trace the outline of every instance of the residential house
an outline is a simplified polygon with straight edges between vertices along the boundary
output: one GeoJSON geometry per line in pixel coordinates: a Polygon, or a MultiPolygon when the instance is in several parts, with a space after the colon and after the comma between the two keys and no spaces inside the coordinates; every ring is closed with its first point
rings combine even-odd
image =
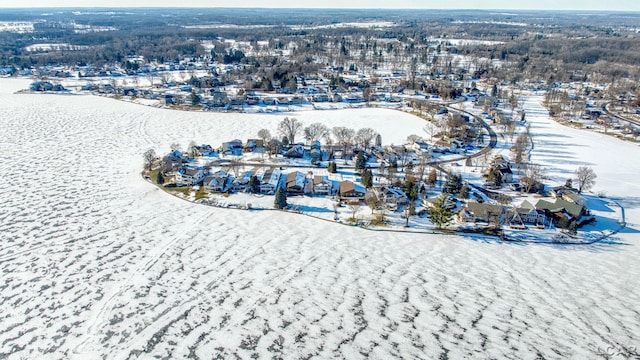
{"type": "Polygon", "coordinates": [[[586,199],[585,199],[577,193],[577,190],[573,188],[565,186],[560,186],[550,189],[550,195],[557,199],[562,199],[569,202],[581,205],[586,205],[586,199]]]}
{"type": "Polygon", "coordinates": [[[247,190],[248,184],[250,179],[252,175],[252,171],[247,171],[241,176],[240,176],[233,181],[233,191],[238,192],[242,192],[247,190]]]}
{"type": "Polygon", "coordinates": [[[189,185],[195,185],[203,181],[205,176],[204,169],[200,167],[183,166],[176,174],[175,179],[177,183],[183,183],[189,185]]]}
{"type": "Polygon", "coordinates": [[[498,169],[502,177],[502,182],[505,183],[509,183],[513,181],[513,173],[509,165],[505,166],[502,166],[498,167],[498,169]]]}
{"type": "Polygon", "coordinates": [[[418,141],[414,143],[413,143],[412,147],[414,151],[415,151],[417,155],[426,154],[430,153],[429,152],[429,144],[425,142],[418,141]]]}
{"type": "Polygon", "coordinates": [[[124,88],[123,91],[123,95],[126,96],[137,96],[139,92],[138,91],[137,89],[133,88],[124,88]]]}
{"type": "Polygon", "coordinates": [[[179,98],[174,94],[165,94],[163,98],[163,102],[165,105],[169,105],[178,104],[179,102],[179,98]]]}
{"type": "Polygon", "coordinates": [[[193,149],[195,157],[196,156],[208,156],[215,152],[211,145],[205,144],[201,145],[195,145],[193,149]]]}
{"type": "Polygon", "coordinates": [[[331,194],[332,186],[331,182],[330,182],[326,176],[321,176],[317,175],[313,177],[313,194],[318,195],[327,196],[331,194]]]}
{"type": "Polygon", "coordinates": [[[312,164],[313,163],[317,163],[322,160],[321,145],[320,141],[315,140],[310,146],[309,154],[311,159],[312,164]]]}
{"type": "Polygon", "coordinates": [[[227,155],[240,156],[242,155],[243,145],[241,140],[237,139],[228,142],[224,142],[222,145],[222,152],[227,155]]]}
{"type": "Polygon", "coordinates": [[[393,210],[397,209],[399,205],[403,205],[408,203],[408,198],[404,192],[400,189],[393,187],[381,187],[380,189],[376,190],[378,197],[381,201],[385,203],[388,208],[393,210]]]}
{"type": "Polygon", "coordinates": [[[562,195],[562,199],[569,202],[580,205],[585,206],[587,201],[584,197],[580,196],[577,192],[571,191],[565,191],[562,195]]]}
{"type": "Polygon", "coordinates": [[[276,190],[280,183],[281,171],[278,167],[274,169],[270,169],[265,172],[263,179],[260,185],[260,193],[265,194],[269,194],[271,195],[275,194],[276,190]]]}
{"type": "Polygon", "coordinates": [[[318,93],[320,94],[315,94],[311,97],[313,102],[329,102],[330,100],[330,98],[328,94],[326,93],[318,93]]]}
{"type": "Polygon", "coordinates": [[[305,189],[306,181],[306,175],[297,171],[287,174],[285,186],[288,195],[300,195],[304,193],[305,189]]]}
{"type": "Polygon", "coordinates": [[[264,152],[265,148],[264,140],[262,139],[248,139],[244,147],[245,152],[246,151],[255,152],[264,152]]]}
{"type": "Polygon", "coordinates": [[[304,155],[304,146],[301,144],[294,144],[285,152],[284,156],[290,158],[302,158],[304,155]]]}
{"type": "Polygon", "coordinates": [[[556,223],[569,223],[574,222],[579,225],[593,218],[588,210],[585,206],[567,201],[562,199],[556,199],[553,203],[549,201],[540,199],[534,207],[539,210],[544,211],[547,218],[556,223]]]}
{"type": "Polygon", "coordinates": [[[222,91],[216,90],[211,90],[211,92],[212,100],[208,103],[213,107],[222,107],[226,106],[229,102],[229,99],[227,93],[222,91]]]}
{"type": "Polygon", "coordinates": [[[212,175],[205,177],[203,181],[203,185],[205,190],[217,192],[225,192],[227,189],[228,177],[227,173],[223,171],[220,171],[212,175]]]}
{"type": "Polygon", "coordinates": [[[458,216],[460,221],[463,222],[470,223],[468,222],[476,223],[480,222],[490,224],[490,223],[499,224],[504,222],[505,209],[500,205],[491,204],[487,203],[467,202],[463,208],[459,211],[458,216]]]}
{"type": "Polygon", "coordinates": [[[33,91],[52,91],[54,87],[54,86],[51,82],[45,81],[37,81],[30,84],[30,90],[33,91]]]}
{"type": "Polygon", "coordinates": [[[510,210],[508,217],[511,226],[514,227],[515,224],[521,224],[523,227],[527,225],[532,225],[540,227],[544,226],[545,222],[545,212],[542,210],[534,208],[536,207],[528,201],[525,200],[521,205],[510,210]]]}
{"type": "Polygon", "coordinates": [[[339,196],[341,201],[350,202],[359,202],[365,199],[364,198],[366,193],[366,189],[359,185],[349,181],[341,181],[339,187],[339,196]]]}

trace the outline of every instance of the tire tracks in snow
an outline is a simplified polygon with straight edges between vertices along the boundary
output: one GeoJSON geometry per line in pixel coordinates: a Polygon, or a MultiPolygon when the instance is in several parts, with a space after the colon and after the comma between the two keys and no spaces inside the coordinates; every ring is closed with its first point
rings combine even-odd
{"type": "MultiPolygon", "coordinates": [[[[107,296],[105,300],[100,304],[99,309],[95,315],[91,319],[89,327],[78,344],[73,349],[73,353],[77,355],[86,355],[95,353],[91,349],[87,349],[87,342],[95,338],[96,333],[99,328],[109,320],[104,318],[108,311],[111,311],[110,306],[115,298],[119,297],[127,290],[131,288],[133,279],[137,276],[145,273],[159,258],[165,254],[167,250],[179,241],[179,237],[175,237],[163,243],[158,250],[155,250],[151,256],[131,271],[131,274],[123,283],[119,285],[118,290],[107,296]]],[[[192,228],[203,220],[211,215],[211,211],[205,211],[202,215],[192,218],[189,228],[192,228]]],[[[182,236],[188,239],[187,232],[182,236]]],[[[143,330],[141,334],[145,332],[143,330]]]]}

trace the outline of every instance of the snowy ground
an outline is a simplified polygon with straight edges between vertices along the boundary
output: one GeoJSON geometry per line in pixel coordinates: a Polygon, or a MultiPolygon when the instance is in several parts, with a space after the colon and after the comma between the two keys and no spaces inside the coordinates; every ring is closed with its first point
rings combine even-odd
{"type": "MultiPolygon", "coordinates": [[[[11,94],[30,82],[1,79],[0,96],[3,110],[0,120],[3,185],[0,189],[0,359],[186,358],[309,358],[565,358],[585,359],[640,346],[639,242],[640,210],[639,147],[604,136],[562,127],[546,117],[534,98],[524,104],[536,141],[534,160],[553,167],[551,175],[563,181],[576,166],[588,164],[598,173],[597,188],[624,205],[628,227],[604,242],[588,246],[503,244],[482,236],[472,240],[455,236],[378,233],[278,211],[246,212],[197,205],[170,196],[140,178],[143,151],[148,148],[165,149],[176,140],[185,145],[191,140],[213,142],[252,135],[261,127],[274,126],[283,116],[234,114],[202,114],[156,109],[99,97],[11,94]]],[[[421,122],[406,114],[376,109],[304,113],[301,120],[379,129],[385,142],[398,142],[421,128],[421,122]]]]}

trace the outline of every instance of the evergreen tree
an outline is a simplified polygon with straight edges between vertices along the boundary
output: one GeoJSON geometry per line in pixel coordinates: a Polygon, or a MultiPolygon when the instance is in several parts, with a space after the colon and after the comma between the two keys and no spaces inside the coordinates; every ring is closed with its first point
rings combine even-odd
{"type": "Polygon", "coordinates": [[[193,89],[190,95],[190,99],[191,105],[196,106],[200,104],[201,100],[200,96],[194,91],[193,89]]]}
{"type": "Polygon", "coordinates": [[[287,201],[286,191],[281,187],[278,187],[278,188],[275,194],[274,207],[274,208],[279,209],[283,209],[287,207],[288,206],[287,201]]]}
{"type": "Polygon", "coordinates": [[[163,175],[161,171],[159,171],[157,175],[156,182],[160,185],[164,184],[165,180],[163,175]]]}
{"type": "Polygon", "coordinates": [[[252,175],[249,180],[248,184],[248,188],[250,193],[259,193],[259,189],[260,183],[259,181],[255,175],[252,175]]]}
{"type": "Polygon", "coordinates": [[[489,169],[487,180],[490,183],[492,183],[497,186],[501,186],[502,184],[502,175],[499,169],[498,168],[494,166],[489,169]]]}
{"type": "Polygon", "coordinates": [[[356,171],[357,171],[361,170],[365,168],[365,161],[364,152],[362,151],[360,151],[357,156],[355,165],[356,171]]]}
{"type": "Polygon", "coordinates": [[[363,171],[362,178],[362,184],[367,188],[371,188],[373,184],[373,178],[372,171],[368,169],[366,169],[363,171]]]}
{"type": "Polygon", "coordinates": [[[446,207],[448,196],[445,194],[443,194],[435,200],[432,205],[427,211],[427,214],[431,222],[439,229],[450,222],[453,217],[453,213],[446,207]]]}
{"type": "Polygon", "coordinates": [[[332,161],[328,163],[328,172],[331,173],[336,173],[337,171],[337,164],[333,161],[332,161]]]}
{"type": "Polygon", "coordinates": [[[448,194],[453,194],[458,193],[461,187],[461,175],[451,174],[448,177],[443,189],[443,192],[450,193],[448,194]]]}
{"type": "Polygon", "coordinates": [[[375,144],[377,147],[381,147],[382,146],[382,142],[381,135],[379,134],[377,134],[375,140],[375,144]]]}
{"type": "Polygon", "coordinates": [[[469,185],[465,183],[460,190],[459,196],[463,199],[467,199],[469,198],[470,190],[469,185]]]}
{"type": "Polygon", "coordinates": [[[418,199],[418,196],[419,192],[417,184],[414,182],[408,182],[406,187],[407,193],[406,191],[407,196],[411,202],[413,202],[418,199]]]}

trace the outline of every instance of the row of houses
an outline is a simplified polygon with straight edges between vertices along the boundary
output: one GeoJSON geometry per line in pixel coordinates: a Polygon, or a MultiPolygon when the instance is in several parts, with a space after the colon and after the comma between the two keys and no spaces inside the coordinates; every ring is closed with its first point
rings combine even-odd
{"type": "Polygon", "coordinates": [[[221,169],[212,173],[206,173],[204,167],[184,166],[175,174],[175,182],[191,186],[196,185],[201,185],[207,190],[213,192],[248,192],[254,190],[249,188],[251,179],[255,176],[257,192],[268,195],[274,195],[278,187],[283,188],[290,195],[337,196],[345,201],[359,200],[363,201],[367,190],[359,184],[348,181],[331,180],[326,176],[315,175],[311,172],[305,173],[298,171],[285,173],[278,167],[256,167],[240,174],[236,177],[221,169]]]}
{"type": "Polygon", "coordinates": [[[535,205],[526,200],[518,206],[514,207],[506,207],[501,205],[486,203],[468,202],[458,211],[458,218],[461,223],[478,223],[490,225],[492,224],[497,225],[506,224],[512,228],[521,229],[531,226],[542,228],[553,224],[559,227],[570,227],[572,223],[577,227],[593,219],[594,218],[584,204],[570,202],[560,198],[556,198],[553,202],[548,200],[540,199],[535,205]]]}

